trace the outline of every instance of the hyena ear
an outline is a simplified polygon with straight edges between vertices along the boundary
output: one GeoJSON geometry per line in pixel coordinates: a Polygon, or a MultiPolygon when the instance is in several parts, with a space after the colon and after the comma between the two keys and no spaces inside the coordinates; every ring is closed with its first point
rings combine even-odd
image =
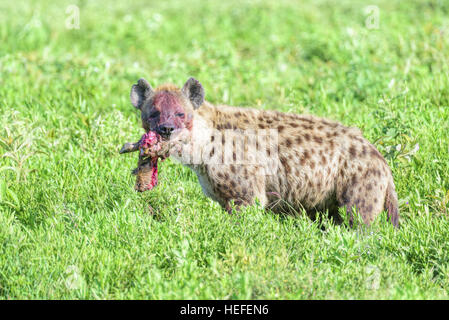
{"type": "Polygon", "coordinates": [[[183,94],[187,96],[191,102],[194,108],[195,109],[199,108],[202,104],[204,101],[204,97],[205,95],[204,90],[200,82],[192,77],[187,80],[187,81],[182,89],[183,94]]]}
{"type": "Polygon", "coordinates": [[[142,109],[141,108],[145,100],[150,96],[153,91],[153,90],[150,84],[143,78],[142,78],[138,80],[137,84],[133,85],[130,94],[130,98],[132,105],[138,109],[142,109]]]}

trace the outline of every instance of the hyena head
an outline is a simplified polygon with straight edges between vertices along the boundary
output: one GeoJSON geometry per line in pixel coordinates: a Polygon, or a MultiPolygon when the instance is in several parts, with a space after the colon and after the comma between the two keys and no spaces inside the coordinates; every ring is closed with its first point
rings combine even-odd
{"type": "Polygon", "coordinates": [[[185,84],[182,89],[170,84],[160,86],[154,90],[148,82],[142,78],[137,84],[132,86],[130,97],[132,104],[141,111],[141,115],[142,125],[146,132],[151,131],[157,132],[161,136],[164,141],[169,142],[174,145],[188,142],[191,134],[194,110],[200,107],[204,100],[204,90],[200,82],[191,77],[185,84]]]}

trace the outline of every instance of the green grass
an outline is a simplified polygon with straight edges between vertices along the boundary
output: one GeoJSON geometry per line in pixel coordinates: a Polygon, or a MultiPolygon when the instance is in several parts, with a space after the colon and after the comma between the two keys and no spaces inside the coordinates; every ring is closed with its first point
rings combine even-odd
{"type": "Polygon", "coordinates": [[[148,1],[118,2],[117,1],[4,1],[0,5],[0,237],[0,298],[173,299],[432,299],[449,297],[449,2],[436,0],[308,1],[148,1]],[[118,151],[123,143],[140,137],[139,113],[129,103],[130,86],[143,76],[155,86],[168,81],[181,85],[193,75],[205,86],[207,101],[324,116],[361,129],[386,157],[393,172],[400,202],[401,228],[396,231],[382,219],[370,228],[326,225],[325,231],[303,216],[283,217],[268,213],[255,206],[229,217],[218,205],[204,196],[193,172],[169,159],[161,165],[159,186],[151,192],[136,194],[130,170],[136,166],[136,155],[119,156],[118,151]],[[74,3],[80,8],[80,29],[66,29],[66,7],[74,3]],[[365,7],[377,4],[380,14],[379,29],[367,29],[365,7]],[[149,213],[148,204],[154,208],[154,216],[149,213]]]}

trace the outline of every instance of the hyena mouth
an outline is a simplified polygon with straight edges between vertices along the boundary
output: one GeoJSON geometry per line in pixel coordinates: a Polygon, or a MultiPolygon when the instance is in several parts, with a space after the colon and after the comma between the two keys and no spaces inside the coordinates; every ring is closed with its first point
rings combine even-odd
{"type": "Polygon", "coordinates": [[[149,131],[143,135],[139,142],[135,143],[128,143],[124,145],[120,153],[125,153],[139,150],[139,156],[138,167],[132,171],[136,176],[136,182],[135,189],[140,192],[142,192],[153,189],[158,184],[158,162],[160,158],[163,162],[169,155],[167,143],[162,138],[159,134],[153,131],[149,131]]]}

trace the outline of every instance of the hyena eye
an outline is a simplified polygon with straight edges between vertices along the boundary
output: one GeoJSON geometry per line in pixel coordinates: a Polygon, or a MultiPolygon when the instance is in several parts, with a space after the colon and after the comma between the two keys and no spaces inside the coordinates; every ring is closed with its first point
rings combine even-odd
{"type": "Polygon", "coordinates": [[[160,112],[159,111],[155,111],[150,114],[150,118],[157,118],[155,117],[159,116],[160,112]]]}
{"type": "Polygon", "coordinates": [[[180,117],[184,117],[185,114],[183,113],[177,113],[176,116],[180,117]]]}

